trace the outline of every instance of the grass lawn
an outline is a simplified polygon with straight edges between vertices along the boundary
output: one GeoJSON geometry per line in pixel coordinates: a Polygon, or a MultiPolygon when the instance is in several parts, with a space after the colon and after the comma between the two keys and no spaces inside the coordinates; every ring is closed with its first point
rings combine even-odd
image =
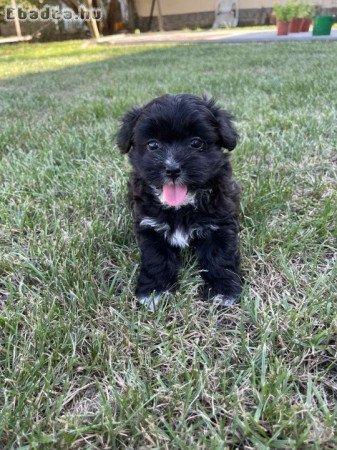
{"type": "Polygon", "coordinates": [[[0,304],[1,310],[0,449],[131,449],[146,448],[169,449],[321,449],[336,448],[337,397],[336,206],[337,155],[337,100],[337,43],[214,44],[185,46],[83,47],[81,42],[0,46],[0,184],[0,304]],[[223,106],[235,114],[242,141],[233,153],[234,172],[244,189],[241,206],[241,242],[246,285],[240,305],[220,312],[196,298],[200,277],[193,256],[187,251],[179,295],[153,313],[137,308],[132,295],[140,257],[132,231],[132,220],[125,198],[129,165],[116,149],[115,138],[119,116],[130,107],[167,92],[207,93],[215,96],[223,106]]]}

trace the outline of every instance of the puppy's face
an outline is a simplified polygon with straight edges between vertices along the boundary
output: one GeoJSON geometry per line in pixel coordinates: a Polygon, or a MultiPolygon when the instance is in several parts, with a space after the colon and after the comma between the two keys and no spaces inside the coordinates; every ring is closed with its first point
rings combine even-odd
{"type": "Polygon", "coordinates": [[[188,194],[192,194],[199,188],[207,187],[212,179],[216,178],[224,163],[224,156],[222,148],[234,150],[237,140],[237,135],[232,125],[230,115],[216,106],[214,101],[200,98],[192,95],[183,94],[181,95],[166,95],[155,99],[148,104],[141,108],[135,108],[124,116],[117,140],[119,147],[123,153],[129,152],[130,160],[134,168],[144,181],[161,194],[162,201],[171,206],[180,206],[186,202],[188,194]]]}

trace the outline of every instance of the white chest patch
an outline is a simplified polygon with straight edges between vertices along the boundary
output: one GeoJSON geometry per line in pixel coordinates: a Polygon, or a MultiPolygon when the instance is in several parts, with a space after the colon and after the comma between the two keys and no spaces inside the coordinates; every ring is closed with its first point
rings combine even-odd
{"type": "Polygon", "coordinates": [[[189,244],[190,237],[191,237],[189,233],[184,232],[178,228],[168,237],[166,237],[169,242],[170,242],[172,246],[180,247],[183,248],[188,246],[189,244]]]}
{"type": "Polygon", "coordinates": [[[144,217],[140,223],[140,226],[146,228],[152,228],[156,231],[164,235],[165,239],[173,246],[183,248],[188,247],[191,240],[195,237],[204,237],[209,230],[216,230],[220,227],[211,224],[207,225],[199,226],[194,226],[188,229],[184,229],[180,227],[175,228],[177,229],[172,230],[168,224],[159,222],[156,219],[148,217],[144,217]]]}

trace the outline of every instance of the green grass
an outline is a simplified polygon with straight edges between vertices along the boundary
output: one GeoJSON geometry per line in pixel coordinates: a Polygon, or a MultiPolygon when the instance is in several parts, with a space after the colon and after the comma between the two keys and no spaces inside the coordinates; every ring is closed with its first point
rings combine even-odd
{"type": "Polygon", "coordinates": [[[0,47],[0,127],[0,304],[1,310],[0,447],[4,449],[109,449],[113,448],[202,449],[281,449],[336,448],[337,390],[336,226],[337,44],[329,43],[221,44],[183,46],[85,47],[79,42],[0,47]],[[130,107],[167,92],[207,93],[215,96],[223,106],[235,114],[242,141],[233,154],[234,175],[242,184],[241,241],[246,287],[239,306],[219,312],[196,298],[200,279],[194,259],[188,252],[178,295],[153,313],[137,308],[132,295],[140,256],[132,232],[132,221],[125,197],[129,165],[116,149],[115,138],[119,116],[130,107]]]}

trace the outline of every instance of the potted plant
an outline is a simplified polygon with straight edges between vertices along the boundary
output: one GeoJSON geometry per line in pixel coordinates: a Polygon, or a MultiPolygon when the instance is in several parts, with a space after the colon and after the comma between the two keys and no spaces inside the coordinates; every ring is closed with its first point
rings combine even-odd
{"type": "Polygon", "coordinates": [[[303,32],[308,32],[311,24],[312,22],[312,17],[314,13],[314,7],[306,2],[302,0],[299,4],[299,16],[302,20],[300,31],[303,32]]]}
{"type": "Polygon", "coordinates": [[[314,19],[314,25],[312,34],[315,36],[328,35],[330,35],[332,26],[335,21],[336,17],[333,15],[319,15],[321,16],[316,16],[314,19]]]}
{"type": "Polygon", "coordinates": [[[295,1],[291,0],[288,4],[289,12],[289,20],[290,18],[289,31],[291,33],[298,33],[300,30],[302,22],[302,19],[299,17],[300,13],[300,4],[295,1]]]}
{"type": "Polygon", "coordinates": [[[273,8],[273,12],[276,18],[277,28],[277,35],[286,35],[288,34],[289,24],[289,9],[288,5],[284,5],[276,4],[273,8]]]}

